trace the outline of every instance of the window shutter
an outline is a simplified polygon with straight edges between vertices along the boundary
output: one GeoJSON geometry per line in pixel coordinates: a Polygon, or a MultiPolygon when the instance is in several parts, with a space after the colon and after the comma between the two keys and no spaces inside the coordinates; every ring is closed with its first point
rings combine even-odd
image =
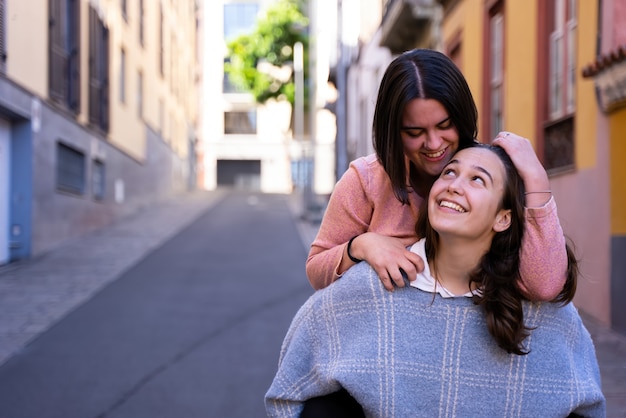
{"type": "Polygon", "coordinates": [[[89,85],[88,89],[89,99],[89,122],[98,126],[99,104],[99,95],[100,85],[97,72],[97,29],[98,17],[96,12],[93,7],[90,7],[89,12],[89,85]]]}
{"type": "Polygon", "coordinates": [[[65,0],[50,0],[49,5],[49,67],[49,93],[52,99],[65,103],[67,96],[67,72],[68,58],[66,49],[64,45],[64,36],[63,29],[66,25],[65,0]]]}
{"type": "Polygon", "coordinates": [[[109,61],[109,32],[108,28],[104,26],[100,21],[101,29],[102,47],[100,52],[101,56],[102,74],[101,97],[102,114],[101,127],[107,133],[109,129],[109,61]]]}
{"type": "Polygon", "coordinates": [[[109,128],[109,66],[108,62],[109,50],[109,32],[93,7],[91,7],[89,13],[89,122],[106,132],[109,128]]]}
{"type": "Polygon", "coordinates": [[[6,32],[5,15],[6,17],[5,9],[6,5],[5,4],[5,0],[0,0],[0,73],[6,73],[6,61],[7,57],[6,48],[6,32]]]}
{"type": "Polygon", "coordinates": [[[68,95],[68,107],[77,114],[80,110],[80,0],[69,0],[69,16],[70,20],[69,31],[69,48],[68,78],[69,76],[68,84],[69,88],[68,95]]]}

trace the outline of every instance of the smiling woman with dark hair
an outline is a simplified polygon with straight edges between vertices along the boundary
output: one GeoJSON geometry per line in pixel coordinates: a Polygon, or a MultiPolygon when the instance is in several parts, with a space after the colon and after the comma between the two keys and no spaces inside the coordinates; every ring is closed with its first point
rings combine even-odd
{"type": "Polygon", "coordinates": [[[387,292],[373,268],[366,263],[359,263],[347,271],[342,279],[315,293],[295,315],[281,350],[278,372],[266,395],[267,413],[273,417],[299,417],[310,399],[330,399],[324,395],[333,394],[361,406],[364,417],[466,416],[558,417],[577,416],[601,417],[605,416],[605,400],[601,391],[599,370],[592,341],[571,301],[576,287],[577,263],[568,246],[568,271],[565,288],[552,302],[536,303],[527,301],[519,288],[520,249],[524,233],[524,185],[507,154],[498,147],[483,145],[461,150],[454,155],[432,187],[417,227],[421,239],[409,249],[426,260],[425,268],[409,285],[387,292]]]}

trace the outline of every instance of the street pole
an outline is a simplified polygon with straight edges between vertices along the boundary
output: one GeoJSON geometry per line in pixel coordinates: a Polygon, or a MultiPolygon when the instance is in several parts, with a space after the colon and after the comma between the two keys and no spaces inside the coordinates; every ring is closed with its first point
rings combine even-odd
{"type": "Polygon", "coordinates": [[[337,49],[338,55],[337,59],[336,72],[337,85],[338,95],[336,109],[336,123],[337,127],[336,140],[336,180],[338,180],[348,168],[347,157],[347,132],[346,107],[347,103],[346,96],[347,85],[346,76],[346,51],[343,34],[344,26],[344,17],[342,0],[338,0],[337,4],[338,8],[337,13],[337,34],[338,42],[337,49]]]}
{"type": "Polygon", "coordinates": [[[297,41],[294,45],[293,59],[294,63],[295,94],[294,101],[294,136],[301,149],[301,156],[299,164],[299,179],[302,183],[302,200],[301,217],[306,218],[309,204],[307,191],[309,179],[307,172],[307,155],[305,147],[304,134],[304,91],[303,44],[297,41]]]}

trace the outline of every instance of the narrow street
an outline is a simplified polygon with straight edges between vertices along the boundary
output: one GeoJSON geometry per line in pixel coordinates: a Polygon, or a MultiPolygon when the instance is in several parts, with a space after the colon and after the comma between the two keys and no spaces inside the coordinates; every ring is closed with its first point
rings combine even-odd
{"type": "Polygon", "coordinates": [[[304,272],[306,253],[287,202],[288,196],[242,193],[228,194],[196,220],[29,344],[0,367],[0,416],[4,418],[187,417],[265,417],[263,398],[275,371],[281,343],[292,316],[312,291],[304,272]]]}

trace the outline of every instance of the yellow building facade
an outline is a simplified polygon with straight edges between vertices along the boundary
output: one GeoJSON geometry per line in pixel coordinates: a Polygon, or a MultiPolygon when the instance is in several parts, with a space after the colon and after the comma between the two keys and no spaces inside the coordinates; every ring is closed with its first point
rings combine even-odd
{"type": "Polygon", "coordinates": [[[596,60],[598,53],[599,13],[608,13],[606,1],[603,10],[597,0],[532,0],[528,1],[496,0],[440,1],[443,8],[442,43],[444,51],[454,59],[467,77],[479,110],[479,138],[485,142],[490,140],[501,130],[511,131],[528,138],[548,171],[564,232],[573,242],[581,268],[575,302],[580,309],[607,325],[626,331],[626,313],[618,301],[626,296],[624,258],[626,247],[622,241],[626,227],[626,213],[623,209],[625,186],[619,179],[626,178],[625,167],[621,162],[626,154],[623,138],[626,127],[623,109],[606,116],[598,106],[596,87],[583,73],[583,68],[596,60]]]}
{"type": "MultiPolygon", "coordinates": [[[[529,139],[548,173],[564,233],[574,245],[580,268],[576,304],[583,312],[620,331],[626,332],[626,309],[621,301],[626,297],[626,214],[623,209],[626,193],[624,165],[626,124],[624,108],[626,104],[626,3],[619,0],[392,0],[385,2],[380,29],[370,40],[364,39],[359,58],[350,66],[350,75],[363,83],[353,90],[372,98],[383,70],[393,57],[411,48],[429,48],[441,50],[451,57],[463,72],[470,86],[479,111],[479,139],[487,143],[501,131],[511,131],[529,139]],[[366,77],[376,67],[374,83],[366,77]]],[[[371,113],[351,106],[347,109],[353,120],[371,120],[371,113]]]]}

